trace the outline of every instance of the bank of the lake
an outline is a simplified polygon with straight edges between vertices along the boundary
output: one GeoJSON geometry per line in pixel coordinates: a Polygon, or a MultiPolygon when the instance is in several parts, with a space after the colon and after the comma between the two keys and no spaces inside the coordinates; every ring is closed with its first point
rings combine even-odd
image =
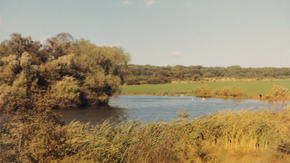
{"type": "Polygon", "coordinates": [[[161,121],[168,122],[173,119],[177,119],[177,111],[182,108],[184,110],[186,109],[190,115],[189,119],[194,119],[205,115],[210,113],[214,113],[218,111],[230,109],[235,110],[247,109],[251,108],[255,110],[261,110],[268,107],[268,103],[259,100],[243,99],[233,99],[211,98],[205,98],[205,102],[200,98],[194,98],[191,96],[163,96],[141,95],[120,95],[111,99],[108,106],[89,107],[83,108],[78,108],[62,109],[60,113],[68,125],[73,119],[79,121],[83,124],[90,122],[90,124],[99,124],[103,122],[108,119],[112,122],[116,124],[121,123],[125,123],[129,120],[134,120],[139,119],[145,124],[155,121],[161,121]]]}
{"type": "Polygon", "coordinates": [[[126,86],[122,86],[122,93],[120,94],[127,95],[193,95],[193,88],[197,86],[200,86],[205,84],[212,88],[214,90],[218,88],[222,88],[228,86],[236,86],[240,87],[243,92],[247,94],[248,95],[241,98],[243,98],[258,99],[258,95],[260,94],[264,95],[268,93],[270,89],[273,85],[278,84],[290,89],[290,80],[281,80],[279,81],[248,81],[226,82],[219,82],[197,83],[190,83],[170,84],[148,85],[138,85],[126,86]]]}
{"type": "Polygon", "coordinates": [[[44,122],[36,125],[26,124],[24,134],[18,133],[23,127],[23,125],[17,125],[11,134],[16,133],[12,136],[3,136],[6,140],[4,144],[13,143],[10,148],[2,148],[1,153],[0,161],[5,162],[14,162],[15,151],[20,153],[20,162],[130,162],[204,162],[256,162],[260,163],[269,162],[281,162],[285,163],[290,161],[290,139],[289,135],[290,123],[290,108],[282,111],[276,112],[265,109],[259,111],[255,110],[234,110],[220,111],[194,119],[188,119],[187,112],[179,112],[178,118],[165,123],[161,121],[150,122],[143,126],[141,121],[132,121],[113,126],[107,122],[102,123],[93,127],[73,122],[68,125],[51,128],[44,122]],[[19,143],[19,136],[26,138],[19,143]],[[30,132],[26,132],[28,128],[30,132]]]}

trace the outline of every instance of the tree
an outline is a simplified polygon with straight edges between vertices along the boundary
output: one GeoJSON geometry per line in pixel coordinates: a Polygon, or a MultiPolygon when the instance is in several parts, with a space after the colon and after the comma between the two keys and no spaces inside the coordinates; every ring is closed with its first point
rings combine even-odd
{"type": "Polygon", "coordinates": [[[209,78],[212,77],[212,73],[210,72],[205,72],[207,73],[203,74],[203,77],[209,78]]]}
{"type": "Polygon", "coordinates": [[[61,56],[66,55],[73,52],[71,47],[74,40],[72,36],[68,33],[60,33],[53,37],[49,38],[45,41],[48,43],[44,46],[47,51],[50,52],[50,57],[54,57],[52,58],[56,59],[61,56]]]}
{"type": "Polygon", "coordinates": [[[200,81],[201,77],[199,74],[195,74],[192,76],[192,80],[195,81],[200,81]]]}
{"type": "Polygon", "coordinates": [[[72,36],[66,33],[62,33],[48,40],[48,44],[43,48],[31,43],[30,38],[24,38],[19,34],[11,34],[11,40],[6,40],[1,43],[0,70],[0,109],[14,110],[32,108],[41,105],[52,107],[64,107],[84,105],[94,105],[107,104],[110,96],[119,91],[119,87],[124,81],[124,72],[127,67],[131,57],[121,48],[103,47],[99,47],[83,39],[77,40],[73,40],[72,36]],[[30,41],[24,45],[16,43],[20,40],[30,41]],[[53,59],[50,57],[57,56],[53,59]],[[7,55],[9,52],[12,54],[7,55]]]}

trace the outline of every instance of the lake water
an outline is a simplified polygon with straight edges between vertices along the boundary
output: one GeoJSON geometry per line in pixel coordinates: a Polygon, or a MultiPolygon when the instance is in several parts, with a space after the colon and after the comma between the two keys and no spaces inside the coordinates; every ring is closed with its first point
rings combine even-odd
{"type": "Polygon", "coordinates": [[[194,100],[192,96],[183,97],[179,96],[162,96],[140,95],[118,95],[116,101],[116,97],[111,98],[109,102],[109,106],[92,107],[80,108],[73,108],[65,110],[59,110],[63,116],[66,123],[68,123],[73,120],[81,121],[79,122],[83,123],[98,124],[102,122],[107,119],[114,123],[121,123],[126,122],[129,120],[136,120],[138,117],[145,124],[152,121],[157,121],[161,120],[165,121],[170,121],[173,119],[178,119],[177,112],[181,107],[183,110],[187,109],[189,114],[190,114],[190,118],[195,118],[209,113],[213,113],[220,110],[231,109],[248,109],[246,108],[261,109],[267,107],[263,102],[258,100],[242,99],[230,99],[210,98],[206,98],[204,102],[203,102],[202,98],[195,98],[194,100]]]}

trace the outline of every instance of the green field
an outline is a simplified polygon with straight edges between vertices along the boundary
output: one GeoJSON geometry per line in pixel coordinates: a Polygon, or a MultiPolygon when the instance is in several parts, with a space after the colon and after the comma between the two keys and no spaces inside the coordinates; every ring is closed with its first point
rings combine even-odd
{"type": "Polygon", "coordinates": [[[163,92],[168,91],[166,92],[172,91],[170,92],[185,91],[192,91],[195,86],[199,86],[205,84],[206,84],[214,89],[218,88],[222,88],[226,86],[239,86],[243,92],[249,95],[253,95],[266,94],[268,93],[272,85],[277,84],[279,84],[286,87],[290,90],[290,80],[282,80],[280,81],[249,81],[227,82],[222,82],[200,83],[195,83],[173,84],[151,85],[145,85],[123,86],[122,89],[122,94],[153,94],[157,92],[163,92]]]}

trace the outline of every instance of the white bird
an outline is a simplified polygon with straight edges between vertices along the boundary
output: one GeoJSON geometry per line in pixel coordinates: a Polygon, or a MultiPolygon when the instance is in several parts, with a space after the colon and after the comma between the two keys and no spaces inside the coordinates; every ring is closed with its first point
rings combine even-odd
{"type": "Polygon", "coordinates": [[[202,101],[205,102],[205,98],[202,98],[202,101]]]}

